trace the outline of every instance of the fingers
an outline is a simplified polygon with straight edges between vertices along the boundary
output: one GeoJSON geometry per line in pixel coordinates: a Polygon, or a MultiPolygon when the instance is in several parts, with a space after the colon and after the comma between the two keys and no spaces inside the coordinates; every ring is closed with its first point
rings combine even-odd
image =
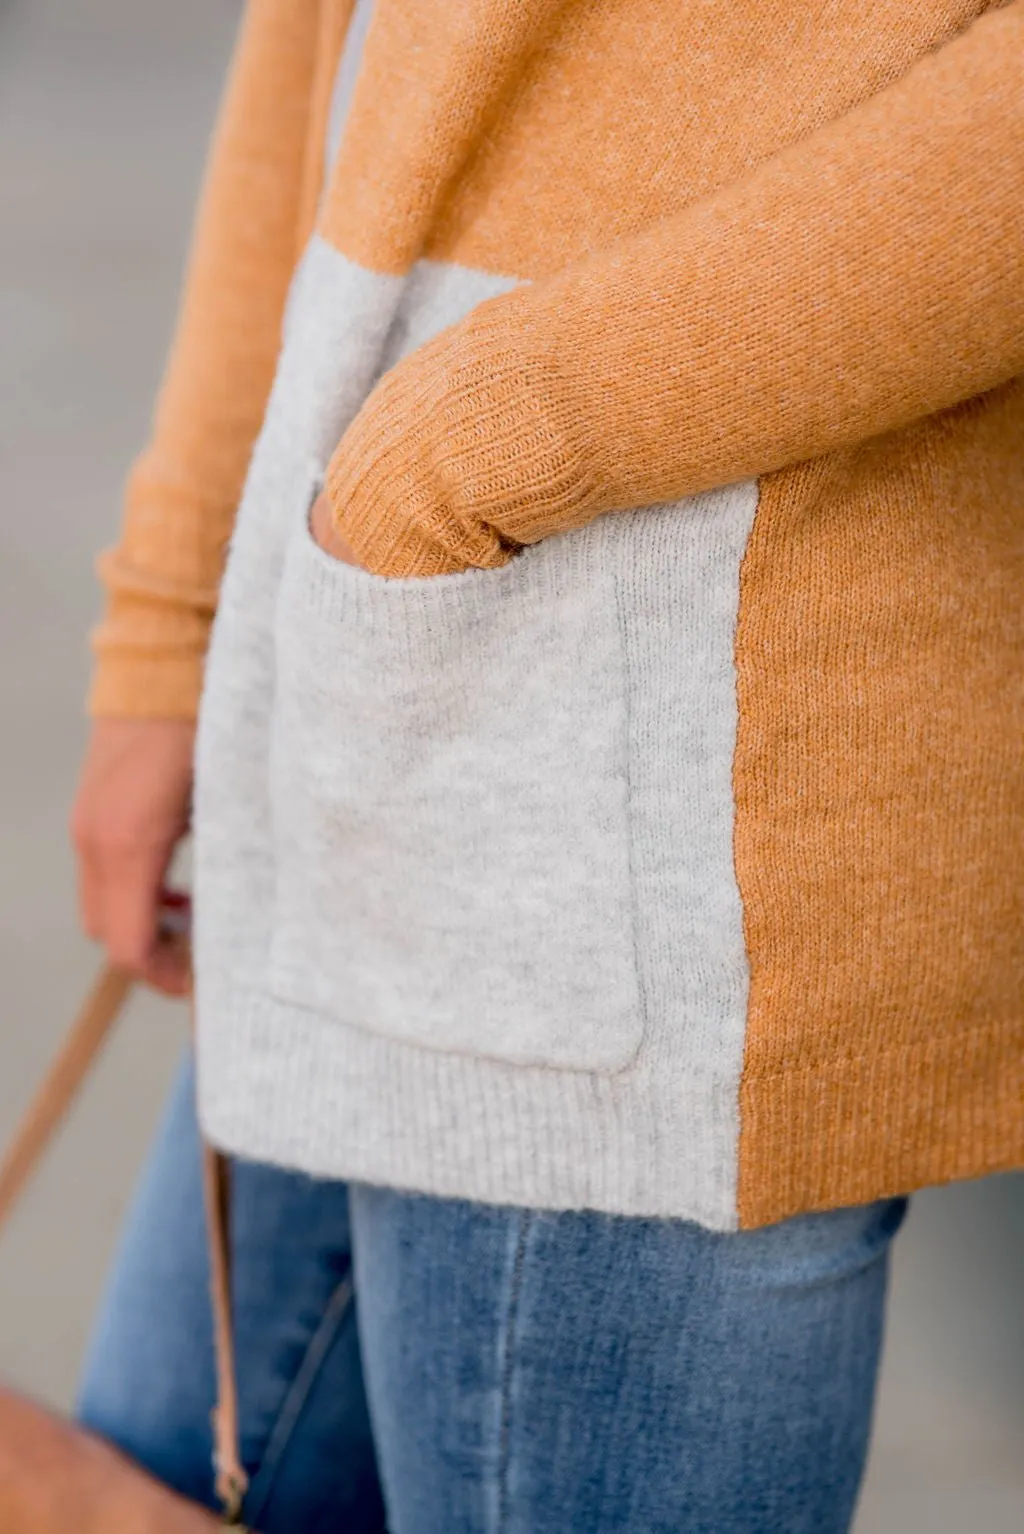
{"type": "Polygon", "coordinates": [[[91,850],[79,843],[76,836],[77,864],[77,895],[80,925],[88,937],[97,942],[103,941],[103,909],[101,868],[91,850]]]}
{"type": "Polygon", "coordinates": [[[173,997],[187,995],[191,987],[190,947],[187,920],[171,923],[177,930],[167,930],[163,920],[166,909],[187,914],[188,900],[164,887],[167,857],[163,849],[123,849],[119,854],[108,846],[101,850],[80,851],[78,863],[79,901],[82,924],[88,936],[105,946],[110,960],[163,993],[173,997]]]}
{"type": "Polygon", "coordinates": [[[187,932],[187,900],[166,890],[165,877],[176,847],[188,828],[194,727],[179,721],[102,721],[95,725],[85,757],[71,827],[77,858],[78,894],[82,925],[89,936],[106,947],[110,960],[169,995],[182,995],[190,986],[187,932]]]}
{"type": "Polygon", "coordinates": [[[163,888],[160,893],[156,940],[143,973],[145,982],[168,996],[178,997],[190,994],[193,981],[191,959],[191,898],[182,892],[163,888]]]}
{"type": "Polygon", "coordinates": [[[337,529],[330,501],[325,491],[321,491],[312,506],[309,517],[309,527],[314,540],[323,550],[341,562],[358,566],[359,562],[353,550],[337,529]]]}
{"type": "Polygon", "coordinates": [[[141,976],[146,969],[157,943],[160,895],[166,868],[166,853],[160,848],[110,850],[103,866],[101,893],[102,913],[102,939],[113,962],[141,976]]]}
{"type": "Polygon", "coordinates": [[[147,984],[164,994],[173,997],[188,996],[192,988],[191,949],[187,937],[181,934],[168,934],[161,932],[148,958],[142,977],[147,984]]]}

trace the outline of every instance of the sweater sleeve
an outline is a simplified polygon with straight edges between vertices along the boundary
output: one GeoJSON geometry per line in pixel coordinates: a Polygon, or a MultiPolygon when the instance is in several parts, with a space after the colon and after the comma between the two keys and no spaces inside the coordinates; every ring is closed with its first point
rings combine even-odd
{"type": "Polygon", "coordinates": [[[1017,2],[988,13],[877,95],[764,162],[750,176],[554,276],[487,301],[387,373],[343,438],[328,472],[328,490],[340,533],[368,569],[384,575],[424,575],[503,562],[514,547],[587,522],[597,514],[666,501],[768,472],[881,434],[996,386],[1024,369],[1024,4],[1017,2]]]}
{"type": "Polygon", "coordinates": [[[226,548],[252,445],[259,428],[275,366],[284,302],[296,254],[304,191],[303,178],[317,37],[318,6],[307,0],[250,0],[241,28],[215,132],[196,224],[179,320],[148,445],[130,472],[120,540],[98,562],[106,593],[105,614],[94,636],[96,665],[90,705],[96,715],[190,717],[197,707],[204,655],[226,548]]]}

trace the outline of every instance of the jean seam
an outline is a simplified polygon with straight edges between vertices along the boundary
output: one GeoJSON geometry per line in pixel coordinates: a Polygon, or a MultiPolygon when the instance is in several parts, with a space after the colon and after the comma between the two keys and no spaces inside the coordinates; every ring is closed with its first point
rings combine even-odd
{"type": "Polygon", "coordinates": [[[265,1507],[274,1483],[274,1478],[316,1379],[339,1330],[351,1308],[354,1297],[353,1275],[349,1274],[340,1281],[332,1292],[323,1313],[285,1395],[267,1441],[267,1446],[250,1487],[245,1509],[246,1520],[254,1523],[265,1507]]]}
{"type": "Polygon", "coordinates": [[[509,1469],[511,1429],[511,1391],[514,1362],[514,1343],[518,1319],[527,1241],[532,1221],[532,1213],[524,1212],[521,1216],[512,1271],[508,1307],[506,1317],[501,1377],[498,1474],[497,1520],[496,1534],[504,1534],[508,1527],[509,1501],[508,1473],[509,1469]]]}

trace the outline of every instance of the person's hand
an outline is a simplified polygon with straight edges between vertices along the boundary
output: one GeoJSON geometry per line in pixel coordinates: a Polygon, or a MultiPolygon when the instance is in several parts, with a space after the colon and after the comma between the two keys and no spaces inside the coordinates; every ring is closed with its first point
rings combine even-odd
{"type": "Polygon", "coordinates": [[[310,512],[309,520],[310,530],[315,541],[321,549],[342,562],[359,567],[360,563],[351,548],[338,532],[332,512],[331,504],[326,492],[322,491],[316,499],[310,512]]]}
{"type": "Polygon", "coordinates": [[[166,888],[165,879],[174,850],[189,828],[195,727],[189,721],[100,719],[94,724],[84,759],[71,820],[72,837],[77,856],[80,918],[86,933],[105,947],[111,960],[169,996],[185,994],[192,984],[187,936],[163,918],[182,914],[183,897],[166,888]]]}

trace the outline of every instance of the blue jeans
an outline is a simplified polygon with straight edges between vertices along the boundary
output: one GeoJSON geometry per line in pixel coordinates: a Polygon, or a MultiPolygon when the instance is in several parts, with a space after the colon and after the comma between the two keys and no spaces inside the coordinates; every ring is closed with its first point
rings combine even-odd
{"type": "MultiPolygon", "coordinates": [[[[904,1215],[904,1200],[794,1219],[756,1232],[718,1235],[686,1222],[500,1208],[326,1182],[242,1162],[235,1176],[235,1284],[244,1459],[252,1479],[246,1515],[263,1534],[446,1534],[839,1534],[849,1528],[865,1458],[881,1336],[888,1246],[904,1215]]],[[[87,1362],[78,1415],[165,1480],[200,1502],[212,1503],[209,1415],[214,1389],[198,1148],[190,1067],[185,1067],[144,1172],[87,1362]]]]}

